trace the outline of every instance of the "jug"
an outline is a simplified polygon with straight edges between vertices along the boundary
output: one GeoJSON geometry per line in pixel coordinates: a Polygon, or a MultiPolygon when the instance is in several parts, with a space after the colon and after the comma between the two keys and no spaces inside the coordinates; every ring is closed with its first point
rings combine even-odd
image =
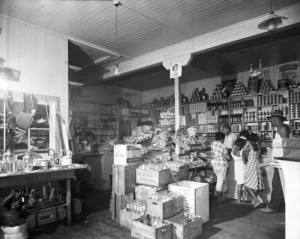
{"type": "Polygon", "coordinates": [[[17,161],[15,164],[14,155],[11,149],[9,147],[3,155],[3,159],[2,159],[4,166],[4,171],[7,173],[13,173],[17,172],[17,161]]]}
{"type": "Polygon", "coordinates": [[[59,163],[57,162],[58,160],[56,157],[56,153],[54,149],[50,148],[49,147],[48,154],[49,166],[52,167],[56,165],[57,164],[59,163]]]}
{"type": "Polygon", "coordinates": [[[34,152],[28,151],[24,153],[23,160],[23,166],[26,172],[27,171],[32,171],[32,169],[34,165],[34,159],[40,158],[42,157],[38,154],[34,152]]]}
{"type": "Polygon", "coordinates": [[[3,151],[0,151],[0,173],[4,172],[3,171],[3,151]]]}
{"type": "Polygon", "coordinates": [[[72,165],[72,151],[68,150],[62,150],[60,153],[60,159],[59,164],[62,165],[72,165]],[[65,154],[67,155],[63,156],[63,152],[67,153],[65,154]]]}

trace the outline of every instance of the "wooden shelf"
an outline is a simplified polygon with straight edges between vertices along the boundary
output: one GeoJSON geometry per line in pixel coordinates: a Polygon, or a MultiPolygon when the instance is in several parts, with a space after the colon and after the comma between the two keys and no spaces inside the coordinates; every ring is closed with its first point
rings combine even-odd
{"type": "Polygon", "coordinates": [[[117,115],[107,114],[102,114],[100,113],[101,118],[102,116],[115,117],[119,117],[117,115]]]}
{"type": "Polygon", "coordinates": [[[257,94],[252,95],[254,94],[250,95],[249,94],[245,95],[232,97],[229,97],[229,99],[233,100],[247,98],[252,98],[257,96],[257,94]]]}
{"type": "Polygon", "coordinates": [[[257,106],[257,108],[261,107],[262,108],[267,108],[279,105],[287,105],[290,103],[286,102],[288,103],[279,103],[275,104],[263,105],[257,106]]]}
{"type": "Polygon", "coordinates": [[[256,130],[259,132],[272,132],[274,130],[256,130]]]}

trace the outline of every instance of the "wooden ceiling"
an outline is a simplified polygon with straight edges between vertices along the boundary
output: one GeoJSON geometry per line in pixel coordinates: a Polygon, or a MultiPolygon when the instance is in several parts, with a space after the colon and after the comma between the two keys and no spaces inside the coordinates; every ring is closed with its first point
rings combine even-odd
{"type": "MultiPolygon", "coordinates": [[[[121,1],[123,5],[118,7],[118,39],[116,42],[115,29],[116,10],[112,1],[90,0],[83,1],[73,0],[41,0],[37,1],[27,0],[0,0],[0,14],[51,30],[67,37],[72,40],[82,42],[91,47],[90,51],[97,51],[100,49],[134,58],[135,57],[188,39],[197,36],[249,19],[266,14],[270,12],[270,0],[205,0],[201,1],[197,0],[145,0],[141,1],[133,0],[127,0],[121,1]]],[[[283,8],[299,2],[299,0],[273,0],[273,9],[275,10],[283,8]]]]}
{"type": "MultiPolygon", "coordinates": [[[[154,0],[121,0],[122,6],[117,7],[118,29],[118,39],[116,39],[116,9],[111,0],[37,0],[0,0],[0,14],[12,18],[47,29],[70,39],[70,61],[76,66],[87,68],[80,74],[82,78],[89,70],[98,71],[106,62],[117,58],[121,55],[125,59],[133,58],[183,41],[198,36],[244,21],[268,14],[270,10],[270,0],[154,0]],[[76,55],[82,53],[84,57],[80,60],[76,55]],[[71,52],[75,49],[83,52],[71,52]]],[[[203,68],[209,62],[204,60],[205,65],[200,58],[194,57],[192,67],[198,70],[204,76],[215,74],[219,71],[235,71],[237,54],[230,52],[222,53],[222,61],[216,65],[212,64],[215,68],[207,66],[203,68]]],[[[299,3],[299,0],[272,0],[274,11],[299,3]]],[[[212,63],[216,60],[213,55],[204,55],[204,59],[210,58],[212,63]]],[[[209,54],[221,54],[213,51],[209,54]]],[[[161,70],[161,66],[156,68],[161,70]]]]}

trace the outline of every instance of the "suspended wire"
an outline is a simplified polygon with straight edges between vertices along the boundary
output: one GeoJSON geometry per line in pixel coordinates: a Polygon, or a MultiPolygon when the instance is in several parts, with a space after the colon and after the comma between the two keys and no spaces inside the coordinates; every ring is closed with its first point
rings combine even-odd
{"type": "Polygon", "coordinates": [[[272,11],[273,13],[273,9],[272,0],[270,0],[271,13],[272,11]]]}
{"type": "Polygon", "coordinates": [[[115,6],[116,9],[115,14],[115,19],[116,17],[115,24],[115,35],[116,47],[117,49],[118,35],[118,25],[117,16],[118,6],[115,6]]]}
{"type": "Polygon", "coordinates": [[[164,23],[157,20],[142,13],[127,6],[122,3],[121,6],[122,6],[127,9],[140,15],[160,25],[167,28],[172,30],[176,32],[181,35],[185,36],[188,39],[190,39],[190,36],[185,33],[182,32],[164,23]]]}

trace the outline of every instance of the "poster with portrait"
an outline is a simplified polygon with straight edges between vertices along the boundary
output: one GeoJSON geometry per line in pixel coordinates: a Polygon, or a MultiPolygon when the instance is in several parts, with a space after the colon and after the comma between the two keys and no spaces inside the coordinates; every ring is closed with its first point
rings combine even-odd
{"type": "Polygon", "coordinates": [[[170,79],[180,77],[182,76],[182,67],[181,62],[175,62],[174,64],[173,62],[170,68],[170,79]]]}

